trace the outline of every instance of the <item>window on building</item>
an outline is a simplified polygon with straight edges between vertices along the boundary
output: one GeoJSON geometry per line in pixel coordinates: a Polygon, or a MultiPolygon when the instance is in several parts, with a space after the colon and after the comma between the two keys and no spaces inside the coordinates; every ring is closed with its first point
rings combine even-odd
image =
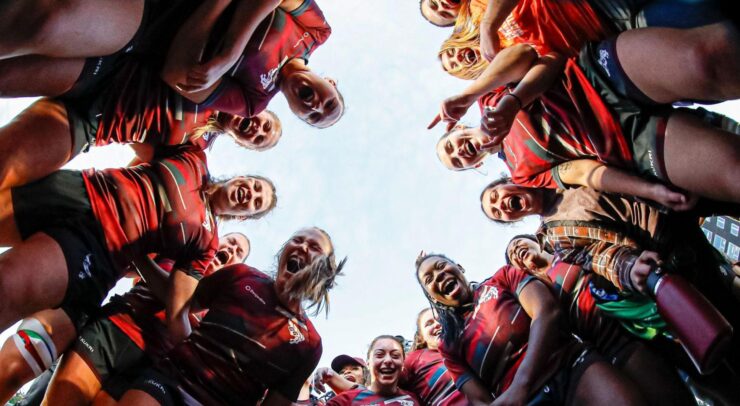
{"type": "Polygon", "coordinates": [[[726,244],[726,240],[722,237],[718,235],[715,235],[714,238],[713,242],[713,246],[722,252],[726,251],[725,250],[726,244]]]}
{"type": "Polygon", "coordinates": [[[716,220],[717,227],[720,229],[724,229],[725,225],[725,219],[721,217],[717,217],[716,220]]]}
{"type": "Polygon", "coordinates": [[[737,237],[740,233],[740,225],[736,224],[737,223],[732,223],[731,226],[731,233],[732,235],[737,237]]]}
{"type": "Polygon", "coordinates": [[[728,245],[727,250],[727,254],[728,258],[732,261],[738,261],[740,258],[740,247],[730,242],[728,245]]]}
{"type": "Polygon", "coordinates": [[[706,237],[710,243],[712,242],[713,234],[712,232],[706,229],[703,229],[704,233],[705,233],[706,237]]]}

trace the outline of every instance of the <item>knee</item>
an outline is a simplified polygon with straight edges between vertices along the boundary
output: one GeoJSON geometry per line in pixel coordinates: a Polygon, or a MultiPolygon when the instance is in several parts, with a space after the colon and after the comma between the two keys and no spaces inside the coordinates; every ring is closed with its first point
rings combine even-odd
{"type": "Polygon", "coordinates": [[[2,392],[14,392],[21,388],[27,382],[34,378],[34,374],[30,367],[20,354],[17,353],[13,356],[3,356],[0,363],[3,367],[0,370],[0,384],[3,388],[2,392]]]}
{"type": "Polygon", "coordinates": [[[20,50],[33,51],[38,46],[53,38],[62,26],[64,18],[65,11],[69,9],[69,2],[65,0],[57,2],[51,2],[47,0],[23,0],[23,6],[18,9],[12,24],[8,24],[3,31],[4,36],[20,50]]]}
{"type": "Polygon", "coordinates": [[[718,67],[722,64],[719,56],[720,52],[711,44],[701,41],[688,48],[686,54],[686,60],[683,69],[688,70],[689,76],[695,81],[694,85],[706,89],[714,89],[719,87],[721,78],[718,67]]]}

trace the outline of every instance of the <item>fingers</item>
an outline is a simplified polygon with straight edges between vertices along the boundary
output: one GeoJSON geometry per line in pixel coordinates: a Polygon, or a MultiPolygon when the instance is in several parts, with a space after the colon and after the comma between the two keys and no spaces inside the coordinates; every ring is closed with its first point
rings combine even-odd
{"type": "Polygon", "coordinates": [[[432,121],[427,127],[428,131],[429,130],[433,128],[442,120],[442,116],[439,114],[437,115],[436,115],[432,121]]]}

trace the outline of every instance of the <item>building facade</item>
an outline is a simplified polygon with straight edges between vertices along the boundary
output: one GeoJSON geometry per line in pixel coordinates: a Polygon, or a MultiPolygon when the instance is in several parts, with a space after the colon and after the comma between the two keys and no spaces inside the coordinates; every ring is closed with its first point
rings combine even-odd
{"type": "Polygon", "coordinates": [[[706,218],[701,226],[706,236],[712,245],[718,250],[731,262],[736,262],[740,261],[740,219],[724,216],[706,218]]]}

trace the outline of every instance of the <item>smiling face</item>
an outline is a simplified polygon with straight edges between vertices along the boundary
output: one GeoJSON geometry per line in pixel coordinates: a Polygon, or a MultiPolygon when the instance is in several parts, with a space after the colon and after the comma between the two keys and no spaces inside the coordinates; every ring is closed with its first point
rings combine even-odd
{"type": "Polygon", "coordinates": [[[435,25],[443,27],[448,26],[452,26],[455,22],[460,10],[460,0],[421,0],[421,13],[428,21],[435,25]]]}
{"type": "Polygon", "coordinates": [[[322,78],[309,70],[300,69],[291,71],[282,80],[281,89],[287,100],[290,109],[298,118],[315,127],[322,128],[329,127],[339,120],[343,113],[344,105],[336,87],[336,83],[331,78],[322,78]]]}
{"type": "Polygon", "coordinates": [[[279,257],[277,274],[275,281],[276,291],[285,297],[288,283],[297,273],[310,270],[308,268],[318,256],[329,256],[333,251],[333,246],[328,236],[316,228],[308,228],[299,231],[291,237],[291,239],[285,243],[279,257]]]}
{"type": "Polygon", "coordinates": [[[445,49],[440,53],[440,59],[444,70],[449,73],[456,72],[460,70],[474,67],[480,60],[480,51],[469,47],[461,48],[454,47],[445,49]]]}
{"type": "Polygon", "coordinates": [[[481,205],[486,216],[495,221],[511,222],[519,220],[527,216],[542,213],[543,207],[543,196],[535,189],[509,184],[503,184],[488,188],[481,194],[481,205]]]}
{"type": "Polygon", "coordinates": [[[484,150],[480,147],[489,141],[489,137],[482,132],[464,128],[465,127],[457,127],[440,139],[436,145],[437,154],[441,162],[449,169],[458,171],[472,168],[480,165],[487,156],[496,150],[484,150]]]}
{"type": "Polygon", "coordinates": [[[217,270],[225,266],[244,262],[250,252],[250,242],[242,233],[229,233],[219,239],[219,246],[215,256],[211,264],[212,270],[217,270]]]}
{"type": "Polygon", "coordinates": [[[258,216],[272,208],[275,197],[273,188],[266,180],[253,177],[235,177],[225,182],[217,184],[211,196],[210,201],[213,212],[219,216],[230,216],[250,218],[258,216]]]}
{"type": "Polygon", "coordinates": [[[347,380],[353,383],[364,385],[365,383],[364,373],[364,369],[362,366],[355,364],[348,364],[341,369],[340,374],[347,380]]]}
{"type": "Polygon", "coordinates": [[[230,134],[239,145],[249,149],[261,151],[268,149],[276,145],[280,138],[282,133],[281,124],[275,115],[267,111],[264,111],[249,119],[239,116],[226,113],[219,113],[218,120],[224,128],[226,132],[230,134]]]}
{"type": "Polygon", "coordinates": [[[381,388],[387,390],[396,386],[399,380],[403,365],[404,357],[404,353],[400,343],[396,340],[391,338],[378,338],[373,344],[369,354],[369,364],[373,380],[373,385],[376,391],[381,388]]]}
{"type": "Polygon", "coordinates": [[[437,256],[430,256],[421,263],[417,271],[417,276],[420,283],[430,298],[434,301],[440,304],[453,307],[458,307],[468,302],[471,297],[471,292],[463,273],[463,269],[457,264],[455,264],[443,257],[437,256]]]}
{"type": "Polygon", "coordinates": [[[528,238],[514,238],[509,244],[506,250],[506,254],[512,264],[516,267],[522,270],[529,270],[536,269],[538,260],[541,257],[542,251],[537,243],[528,238]]]}
{"type": "Polygon", "coordinates": [[[434,314],[431,309],[427,309],[419,316],[418,327],[422,338],[430,350],[435,350],[439,347],[441,331],[441,326],[438,321],[434,318],[434,314]]]}

